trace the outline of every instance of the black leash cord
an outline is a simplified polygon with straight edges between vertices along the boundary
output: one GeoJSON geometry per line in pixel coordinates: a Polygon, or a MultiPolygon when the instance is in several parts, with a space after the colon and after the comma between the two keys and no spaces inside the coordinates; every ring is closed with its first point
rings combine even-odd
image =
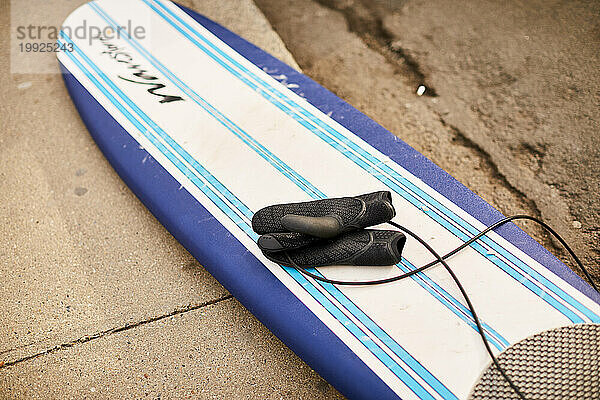
{"type": "Polygon", "coordinates": [[[525,396],[511,379],[506,372],[501,366],[497,358],[493,353],[482,327],[478,316],[472,303],[461,282],[447,263],[432,247],[417,235],[403,226],[390,221],[389,224],[397,228],[410,235],[425,247],[446,269],[456,284],[465,300],[476,324],[479,333],[486,349],[496,367],[514,391],[522,400],[526,400],[525,396]]]}
{"type": "MultiPolygon", "coordinates": [[[[516,220],[530,220],[539,224],[549,232],[563,245],[582,271],[589,282],[596,291],[600,292],[592,277],[574,252],[562,237],[553,229],[545,223],[537,218],[526,215],[513,215],[515,216],[506,217],[498,221],[453,250],[441,257],[445,260],[459,252],[479,239],[489,232],[509,222],[516,220]]],[[[441,261],[437,259],[416,269],[397,276],[383,279],[366,281],[347,281],[327,279],[311,273],[300,268],[295,268],[300,270],[308,276],[316,280],[332,284],[344,286],[361,286],[376,285],[394,282],[409,277],[425,270],[439,263],[441,261]]],[[[403,227],[391,221],[387,222],[397,228],[402,229],[403,227]]]]}
{"type": "Polygon", "coordinates": [[[580,268],[594,289],[600,293],[592,277],[574,252],[562,237],[553,229],[544,222],[534,217],[526,215],[515,215],[503,219],[486,228],[458,247],[448,253],[442,257],[427,243],[417,235],[408,229],[392,221],[387,222],[412,237],[424,246],[436,259],[428,264],[404,274],[394,277],[379,280],[361,281],[346,281],[332,280],[315,275],[296,265],[288,255],[288,258],[293,268],[306,275],[316,280],[323,282],[332,284],[349,286],[374,285],[388,283],[403,279],[423,271],[439,263],[443,265],[451,276],[459,289],[467,304],[475,322],[485,347],[495,366],[513,390],[522,400],[526,400],[525,396],[514,383],[500,364],[497,358],[493,353],[482,327],[479,318],[471,301],[460,281],[445,260],[457,253],[482,237],[489,232],[502,225],[514,220],[530,220],[539,224],[554,236],[565,248],[580,268]]]}

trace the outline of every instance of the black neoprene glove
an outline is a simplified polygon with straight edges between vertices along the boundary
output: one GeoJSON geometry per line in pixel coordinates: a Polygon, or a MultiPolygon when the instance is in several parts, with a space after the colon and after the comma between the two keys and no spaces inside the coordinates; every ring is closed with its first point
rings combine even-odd
{"type": "Polygon", "coordinates": [[[284,265],[294,265],[305,268],[329,265],[392,265],[400,261],[401,252],[405,242],[405,237],[400,231],[368,230],[362,228],[386,222],[396,215],[391,202],[391,194],[385,190],[359,196],[319,200],[307,202],[273,205],[257,211],[253,217],[252,224],[254,231],[262,235],[257,244],[268,259],[284,265]]]}

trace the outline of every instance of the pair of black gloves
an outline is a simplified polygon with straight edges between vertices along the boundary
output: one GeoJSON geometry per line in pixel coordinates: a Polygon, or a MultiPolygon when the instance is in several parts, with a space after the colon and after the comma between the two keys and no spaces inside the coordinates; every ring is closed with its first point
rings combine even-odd
{"type": "Polygon", "coordinates": [[[363,229],[389,221],[395,216],[390,191],[381,191],[353,197],[334,198],[298,203],[279,204],[262,208],[254,214],[252,221],[253,230],[261,235],[258,240],[258,246],[267,258],[282,265],[304,268],[339,265],[381,266],[398,264],[406,238],[401,232],[386,230],[363,229]]]}

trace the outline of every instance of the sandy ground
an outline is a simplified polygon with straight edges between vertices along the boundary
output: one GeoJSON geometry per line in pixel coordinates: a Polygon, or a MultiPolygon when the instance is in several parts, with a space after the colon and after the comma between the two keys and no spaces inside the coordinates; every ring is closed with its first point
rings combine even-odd
{"type": "MultiPolygon", "coordinates": [[[[240,399],[244,398],[287,399],[331,399],[342,397],[277,339],[197,263],[152,216],[123,183],[95,145],[79,117],[61,80],[54,54],[45,54],[37,61],[53,69],[54,74],[9,74],[8,42],[4,40],[1,45],[2,89],[0,140],[0,324],[0,399],[178,398],[240,399]]],[[[257,7],[250,0],[211,1],[186,3],[296,67],[295,62],[257,7]]],[[[58,25],[81,1],[58,2],[45,17],[48,24],[58,25]]],[[[1,1],[2,37],[9,37],[8,2],[1,1]]]]}
{"type": "MultiPolygon", "coordinates": [[[[0,45],[3,95],[0,105],[0,274],[2,281],[0,327],[0,398],[251,398],[288,399],[341,397],[232,298],[154,219],[112,170],[83,126],[58,74],[10,75],[6,40],[0,45]]],[[[415,147],[506,214],[521,212],[542,216],[564,233],[590,264],[600,264],[599,161],[598,2],[507,2],[501,7],[493,2],[305,0],[256,0],[256,5],[250,0],[183,1],[295,66],[295,61],[311,76],[415,147]],[[428,88],[422,97],[414,94],[420,84],[428,88]]],[[[48,18],[58,25],[78,1],[63,1],[48,18]]],[[[1,0],[2,34],[8,38],[9,20],[8,1],[1,0]]],[[[538,229],[524,227],[548,247],[552,243],[538,229]]],[[[56,68],[51,54],[40,61],[56,68]]]]}

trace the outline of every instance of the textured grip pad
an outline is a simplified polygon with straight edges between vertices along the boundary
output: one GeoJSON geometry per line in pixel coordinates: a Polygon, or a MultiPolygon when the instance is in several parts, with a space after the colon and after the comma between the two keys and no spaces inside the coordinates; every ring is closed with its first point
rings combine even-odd
{"type": "MultiPolygon", "coordinates": [[[[524,395],[527,400],[600,400],[600,324],[578,324],[546,331],[525,339],[511,346],[498,356],[498,361],[524,395]]],[[[515,393],[494,365],[490,364],[474,387],[468,400],[519,400],[519,396],[515,393]]]]}
{"type": "Polygon", "coordinates": [[[258,246],[263,251],[279,251],[290,250],[299,248],[314,244],[322,240],[319,238],[295,232],[285,232],[283,233],[273,233],[260,236],[258,240],[258,246]]]}
{"type": "Polygon", "coordinates": [[[400,261],[402,251],[406,238],[402,233],[394,231],[376,230],[361,230],[340,235],[332,240],[320,240],[309,246],[294,250],[286,251],[274,251],[262,250],[266,257],[273,261],[282,265],[297,266],[302,268],[319,267],[329,265],[345,265],[378,266],[394,265],[400,261]]]}
{"type": "MultiPolygon", "coordinates": [[[[332,237],[338,234],[383,223],[395,217],[395,211],[392,205],[390,191],[381,191],[354,197],[348,197],[318,200],[298,203],[279,204],[265,207],[255,213],[252,220],[252,226],[254,231],[260,234],[289,232],[288,227],[284,226],[282,219],[287,215],[311,217],[329,217],[338,221],[339,232],[328,233],[328,237],[332,237]]],[[[301,233],[306,233],[306,229],[299,229],[301,233]]]]}

